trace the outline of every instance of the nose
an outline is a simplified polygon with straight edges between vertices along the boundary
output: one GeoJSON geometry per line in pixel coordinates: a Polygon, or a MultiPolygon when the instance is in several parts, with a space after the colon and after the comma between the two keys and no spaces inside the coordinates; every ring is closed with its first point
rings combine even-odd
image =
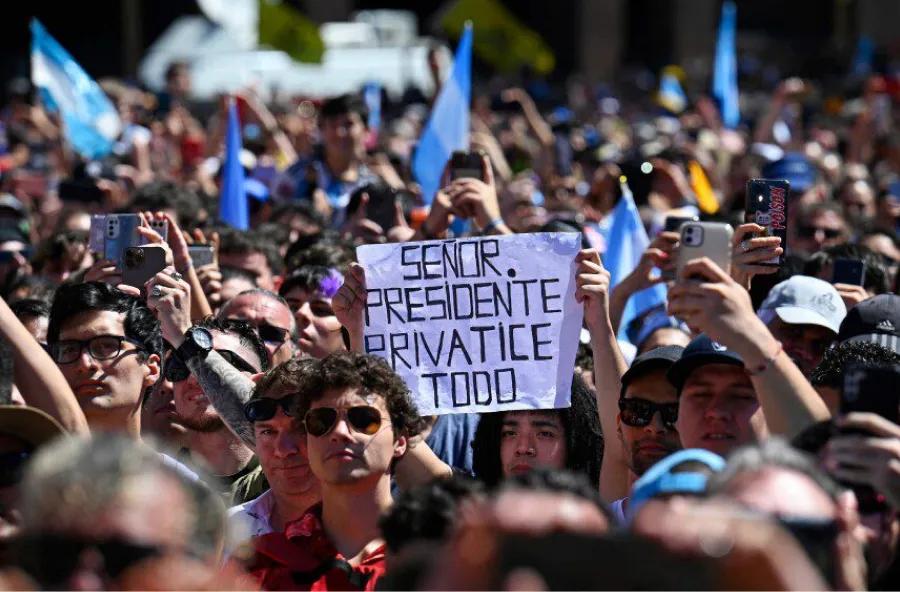
{"type": "Polygon", "coordinates": [[[87,347],[84,347],[81,352],[78,359],[72,364],[75,368],[78,374],[84,376],[91,376],[99,366],[98,362],[89,354],[87,347]]]}
{"type": "Polygon", "coordinates": [[[650,421],[643,429],[645,433],[653,435],[660,435],[665,433],[668,430],[663,422],[661,412],[658,411],[653,414],[650,421]]]}
{"type": "Polygon", "coordinates": [[[313,317],[309,303],[305,303],[295,311],[295,318],[300,330],[304,329],[312,323],[313,317]]]}
{"type": "Polygon", "coordinates": [[[277,458],[285,458],[299,453],[300,449],[298,441],[298,434],[291,431],[285,431],[280,434],[276,440],[275,445],[275,454],[277,458]]]}
{"type": "Polygon", "coordinates": [[[345,417],[339,416],[336,423],[329,436],[332,441],[352,441],[352,436],[350,432],[350,428],[345,417]]]}
{"type": "Polygon", "coordinates": [[[515,452],[517,456],[535,456],[535,447],[531,437],[526,434],[517,435],[515,452]]]}
{"type": "Polygon", "coordinates": [[[731,419],[731,412],[727,407],[725,399],[720,396],[716,396],[711,399],[709,404],[705,411],[705,416],[708,421],[717,421],[726,422],[731,419]]]}

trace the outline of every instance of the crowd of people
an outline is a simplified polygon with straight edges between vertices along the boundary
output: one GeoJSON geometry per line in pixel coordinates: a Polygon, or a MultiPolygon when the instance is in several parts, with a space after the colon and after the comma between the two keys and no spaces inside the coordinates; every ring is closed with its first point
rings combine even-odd
{"type": "Polygon", "coordinates": [[[471,149],[483,164],[480,178],[446,176],[433,200],[421,194],[410,164],[434,99],[412,90],[400,98],[384,95],[377,129],[361,96],[260,98],[252,87],[238,94],[250,229],[242,232],[219,222],[228,100],[209,106],[192,101],[190,65],[175,62],[156,95],[114,79],[100,82],[126,124],[112,154],[90,162],[77,158],[66,143],[66,128],[23,80],[9,83],[0,139],[0,585],[24,589],[855,589],[895,589],[900,583],[900,296],[896,295],[900,257],[900,160],[894,118],[899,115],[892,85],[875,75],[841,85],[794,78],[743,92],[741,126],[724,128],[714,101],[699,93],[677,114],[632,93],[577,87],[562,99],[545,83],[477,87],[471,110],[471,149]],[[567,408],[421,416],[409,386],[384,359],[365,353],[366,271],[355,259],[358,245],[539,232],[580,232],[583,248],[572,263],[584,321],[567,408]],[[128,285],[122,265],[91,248],[94,215],[140,213],[142,240],[165,251],[165,268],[143,285],[128,285]],[[634,199],[650,242],[634,269],[613,284],[606,260],[614,211],[622,199],[634,199]],[[680,236],[668,217],[731,223],[735,231],[726,269],[706,257],[676,265],[680,236]],[[744,191],[753,177],[789,181],[786,241],[746,218],[744,191]],[[666,303],[626,319],[631,297],[661,283],[667,287],[666,303]],[[849,259],[860,271],[858,283],[836,275],[849,259]],[[201,245],[213,251],[212,261],[193,261],[201,245]]]}

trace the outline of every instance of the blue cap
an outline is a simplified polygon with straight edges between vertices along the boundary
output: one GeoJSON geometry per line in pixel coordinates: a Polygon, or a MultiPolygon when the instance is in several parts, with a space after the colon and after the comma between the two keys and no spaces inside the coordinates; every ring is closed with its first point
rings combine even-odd
{"type": "Polygon", "coordinates": [[[253,178],[247,178],[244,182],[244,190],[247,195],[255,200],[263,202],[268,201],[270,196],[268,187],[265,184],[258,180],[253,178]]]}
{"type": "Polygon", "coordinates": [[[702,334],[688,344],[678,361],[673,364],[666,376],[670,383],[680,392],[684,383],[692,372],[701,366],[712,364],[731,364],[743,367],[745,363],[737,354],[728,350],[725,346],[713,341],[706,334],[702,334]]]}
{"type": "Polygon", "coordinates": [[[634,516],[643,504],[658,495],[673,494],[683,494],[696,495],[705,492],[708,476],[694,472],[687,472],[671,473],[672,469],[686,462],[698,462],[704,464],[713,472],[721,472],[727,463],[721,456],[703,449],[686,449],[674,453],[656,463],[635,482],[628,504],[628,519],[634,516]]]}
{"type": "Polygon", "coordinates": [[[783,179],[789,181],[791,191],[804,192],[814,185],[818,177],[818,172],[815,165],[805,154],[796,152],[785,153],[781,159],[767,164],[762,168],[762,177],[769,179],[783,179]]]}
{"type": "Polygon", "coordinates": [[[689,330],[686,324],[675,317],[667,316],[664,306],[659,306],[642,317],[635,318],[627,327],[626,334],[630,341],[639,347],[656,331],[663,328],[674,328],[681,329],[689,334],[689,330]]]}

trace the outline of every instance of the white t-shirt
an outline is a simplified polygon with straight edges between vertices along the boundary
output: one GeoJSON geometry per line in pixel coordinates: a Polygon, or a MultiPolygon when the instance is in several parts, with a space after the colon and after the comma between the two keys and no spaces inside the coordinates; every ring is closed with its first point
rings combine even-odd
{"type": "MultiPolygon", "coordinates": [[[[239,543],[254,537],[275,532],[271,524],[271,516],[274,508],[275,498],[271,489],[266,491],[257,498],[243,504],[228,509],[228,517],[233,543],[239,543]]],[[[233,551],[233,547],[225,552],[228,556],[233,551]]]]}

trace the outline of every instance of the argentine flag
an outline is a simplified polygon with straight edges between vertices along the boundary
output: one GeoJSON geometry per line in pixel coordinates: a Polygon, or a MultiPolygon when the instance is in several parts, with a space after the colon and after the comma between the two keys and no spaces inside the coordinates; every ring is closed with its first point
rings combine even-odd
{"type": "MultiPolygon", "coordinates": [[[[626,181],[621,181],[622,196],[613,212],[607,242],[608,246],[604,258],[604,265],[610,273],[610,288],[612,289],[635,269],[650,242],[633,199],[633,195],[626,181]]],[[[666,305],[667,291],[665,283],[660,283],[636,293],[630,298],[623,312],[619,327],[618,336],[620,340],[627,340],[627,328],[633,319],[643,313],[662,304],[666,305]]]]}
{"type": "Polygon", "coordinates": [[[64,136],[73,149],[84,159],[91,160],[103,157],[110,153],[123,127],[115,107],[95,81],[88,75],[62,46],[51,36],[37,19],[31,21],[32,42],[31,47],[31,63],[32,83],[40,90],[42,102],[49,111],[60,113],[64,126],[64,136]]]}
{"type": "Polygon", "coordinates": [[[453,151],[460,150],[467,150],[469,145],[469,114],[471,98],[471,68],[473,31],[471,23],[467,23],[456,52],[451,75],[442,88],[418,144],[412,164],[415,177],[420,185],[424,202],[430,205],[440,185],[442,172],[453,151]]]}

